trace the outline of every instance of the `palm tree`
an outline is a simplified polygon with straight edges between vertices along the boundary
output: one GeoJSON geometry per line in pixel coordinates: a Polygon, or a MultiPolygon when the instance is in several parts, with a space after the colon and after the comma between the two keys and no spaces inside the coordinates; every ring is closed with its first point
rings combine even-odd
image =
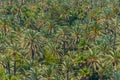
{"type": "Polygon", "coordinates": [[[71,27],[73,28],[71,32],[71,39],[73,40],[70,41],[71,43],[71,47],[75,49],[72,50],[78,50],[78,45],[80,41],[81,33],[80,35],[81,31],[81,30],[78,25],[71,27]],[[71,41],[72,41],[73,42],[71,42],[71,41]]]}
{"type": "Polygon", "coordinates": [[[0,44],[1,42],[0,47],[1,48],[0,51],[1,55],[2,53],[1,57],[3,56],[5,58],[1,58],[1,60],[0,64],[1,63],[4,68],[6,68],[6,69],[10,75],[11,72],[10,67],[10,59],[9,54],[5,54],[7,53],[7,38],[2,32],[0,35],[0,44]],[[3,59],[3,60],[2,61],[2,59],[3,59]],[[4,61],[4,59],[5,59],[5,60],[4,61]]]}
{"type": "Polygon", "coordinates": [[[73,63],[71,62],[71,58],[67,55],[65,57],[64,55],[63,67],[63,71],[65,71],[65,78],[66,76],[65,80],[69,80],[70,78],[70,72],[73,66],[72,67],[73,63]]]}
{"type": "Polygon", "coordinates": [[[40,70],[37,66],[33,68],[31,68],[31,71],[30,69],[27,73],[26,71],[27,76],[24,78],[27,80],[31,80],[29,79],[33,80],[37,80],[41,79],[41,76],[40,76],[42,72],[41,73],[41,68],[40,70]]]}
{"type": "Polygon", "coordinates": [[[118,64],[119,66],[120,58],[120,54],[117,52],[109,51],[111,52],[107,55],[105,55],[106,57],[105,61],[107,61],[106,64],[109,63],[107,64],[111,64],[112,67],[113,65],[113,68],[116,72],[117,68],[118,64]]]}
{"type": "MultiPolygon", "coordinates": [[[[57,42],[60,43],[61,47],[60,45],[60,48],[63,49],[63,54],[65,55],[67,51],[69,44],[68,46],[68,41],[70,40],[67,40],[71,37],[69,37],[70,35],[69,31],[71,30],[67,27],[69,26],[63,26],[63,29],[61,28],[60,27],[56,35],[57,38],[57,42]]],[[[61,25],[61,27],[62,27],[62,26],[61,25]]]]}
{"type": "Polygon", "coordinates": [[[9,24],[4,16],[3,18],[2,16],[1,23],[0,21],[1,25],[1,28],[0,26],[1,32],[2,32],[6,35],[9,31],[10,29],[9,24]]]}
{"type": "Polygon", "coordinates": [[[13,74],[16,75],[17,69],[17,64],[16,66],[17,59],[17,55],[21,54],[19,53],[21,49],[19,44],[14,43],[12,44],[11,44],[8,46],[11,56],[13,56],[13,74]]]}
{"type": "MultiPolygon", "coordinates": [[[[12,57],[13,54],[13,67],[14,65],[13,69],[13,71],[14,69],[13,74],[16,75],[16,69],[17,71],[16,62],[16,54],[17,56],[20,50],[20,44],[19,46],[20,42],[19,43],[18,38],[20,40],[19,36],[21,35],[17,35],[16,32],[13,31],[11,32],[10,33],[6,35],[7,39],[6,44],[6,48],[8,48],[7,51],[8,54],[9,52],[9,57],[12,57]]],[[[10,61],[9,59],[7,65],[8,63],[9,74],[10,72],[10,61]]]]}
{"type": "MultiPolygon", "coordinates": [[[[23,41],[24,40],[23,48],[24,48],[26,53],[31,53],[31,59],[34,60],[36,54],[38,53],[39,55],[41,48],[40,35],[40,33],[34,30],[29,29],[29,30],[26,31],[24,37],[23,41]]],[[[43,55],[39,56],[40,57],[43,55]]]]}
{"type": "Polygon", "coordinates": [[[54,55],[58,56],[59,59],[60,57],[61,56],[64,54],[60,54],[60,49],[59,49],[57,44],[52,42],[47,41],[49,42],[48,43],[45,48],[45,49],[47,52],[48,53],[52,54],[50,55],[54,55]]]}
{"type": "Polygon", "coordinates": [[[119,66],[120,58],[120,54],[116,51],[110,51],[108,54],[104,55],[104,60],[103,61],[105,65],[105,66],[107,69],[104,69],[103,67],[104,72],[105,72],[110,73],[110,71],[112,76],[113,74],[113,78],[117,78],[115,76],[117,71],[119,70],[119,66]],[[108,69],[108,72],[107,71],[108,69]]]}
{"type": "Polygon", "coordinates": [[[90,68],[93,73],[99,71],[97,70],[101,69],[101,64],[100,66],[101,63],[99,55],[99,51],[98,53],[96,49],[95,52],[91,49],[89,49],[90,53],[88,54],[87,61],[88,68],[90,68]]]}

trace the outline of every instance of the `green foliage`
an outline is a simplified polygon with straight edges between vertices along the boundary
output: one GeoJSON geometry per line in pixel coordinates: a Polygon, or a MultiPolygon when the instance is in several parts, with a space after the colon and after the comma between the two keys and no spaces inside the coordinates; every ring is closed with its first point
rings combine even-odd
{"type": "Polygon", "coordinates": [[[119,80],[120,62],[120,39],[119,41],[120,35],[119,29],[120,15],[120,0],[113,0],[115,1],[109,0],[1,0],[0,3],[0,80],[119,80]]]}
{"type": "Polygon", "coordinates": [[[46,53],[45,56],[45,63],[47,64],[58,63],[59,61],[59,60],[56,55],[53,55],[49,53],[46,53]]]}
{"type": "Polygon", "coordinates": [[[3,77],[5,71],[4,68],[0,68],[0,77],[3,77]]]}

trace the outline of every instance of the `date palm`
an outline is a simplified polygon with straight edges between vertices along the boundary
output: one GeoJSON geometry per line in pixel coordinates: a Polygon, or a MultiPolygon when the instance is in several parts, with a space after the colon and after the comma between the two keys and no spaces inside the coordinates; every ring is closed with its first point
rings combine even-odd
{"type": "Polygon", "coordinates": [[[9,50],[8,50],[10,54],[10,55],[13,59],[12,58],[13,62],[13,73],[15,76],[18,68],[17,67],[17,63],[18,61],[16,60],[20,59],[16,56],[20,55],[20,51],[21,49],[19,44],[15,43],[14,43],[12,44],[11,44],[8,46],[9,50]]]}
{"type": "MultiPolygon", "coordinates": [[[[41,45],[39,44],[41,44],[40,39],[40,33],[34,30],[28,29],[25,33],[24,37],[23,41],[24,40],[23,48],[25,49],[25,53],[28,53],[26,54],[31,53],[28,55],[31,55],[31,59],[34,60],[36,54],[39,54],[41,49],[41,45]]],[[[40,55],[39,57],[41,57],[40,55]]]]}
{"type": "Polygon", "coordinates": [[[60,49],[57,47],[59,47],[56,43],[50,42],[52,43],[49,42],[46,46],[45,48],[46,52],[47,53],[51,53],[49,54],[54,55],[58,56],[59,59],[60,57],[61,56],[64,54],[60,54],[60,49]]]}
{"type": "Polygon", "coordinates": [[[106,57],[105,62],[107,63],[105,64],[111,65],[116,72],[117,68],[118,64],[119,66],[120,58],[120,54],[117,52],[110,51],[109,54],[105,55],[106,57]],[[108,60],[109,60],[110,61],[108,61],[108,60]],[[106,62],[106,61],[107,61],[107,62],[106,62]]]}
{"type": "Polygon", "coordinates": [[[100,68],[101,70],[101,64],[100,66],[101,62],[99,55],[99,52],[95,51],[97,50],[94,51],[91,49],[88,50],[90,51],[87,58],[87,64],[89,68],[90,68],[93,73],[99,71],[100,68]]]}
{"type": "Polygon", "coordinates": [[[71,44],[73,46],[74,50],[75,48],[78,49],[78,44],[80,41],[81,33],[80,35],[81,31],[81,27],[80,29],[79,25],[75,25],[77,26],[73,26],[72,29],[71,33],[72,37],[71,35],[72,40],[70,41],[72,41],[71,44]]]}
{"type": "Polygon", "coordinates": [[[69,34],[70,30],[71,29],[67,26],[60,26],[64,28],[63,29],[61,28],[58,29],[58,31],[55,36],[57,37],[57,43],[61,44],[60,45],[60,48],[63,49],[63,54],[65,55],[67,51],[68,47],[69,49],[69,44],[68,44],[70,36],[70,32],[69,34]]]}
{"type": "MultiPolygon", "coordinates": [[[[120,0],[0,0],[0,40],[0,67],[4,70],[5,78],[7,75],[9,80],[17,80],[17,77],[24,80],[98,80],[99,75],[100,80],[116,79],[113,77],[119,75],[120,66],[119,61],[120,63],[119,46],[119,36],[120,38],[119,29],[119,25],[120,20],[119,19],[120,15],[119,4],[120,0]],[[77,60],[75,63],[75,58],[77,60]],[[94,77],[97,75],[97,78],[94,77]]],[[[2,72],[4,72],[0,71],[0,76],[2,72]]],[[[115,78],[118,79],[120,78],[115,78]]]]}
{"type": "Polygon", "coordinates": [[[10,31],[9,22],[7,22],[7,20],[5,16],[3,17],[2,18],[0,22],[1,26],[0,27],[1,30],[0,31],[4,33],[5,35],[10,31]]]}
{"type": "Polygon", "coordinates": [[[63,65],[63,69],[65,76],[65,80],[69,80],[70,78],[71,72],[71,68],[72,70],[73,64],[71,60],[73,59],[69,56],[67,55],[65,56],[64,57],[63,65]]]}

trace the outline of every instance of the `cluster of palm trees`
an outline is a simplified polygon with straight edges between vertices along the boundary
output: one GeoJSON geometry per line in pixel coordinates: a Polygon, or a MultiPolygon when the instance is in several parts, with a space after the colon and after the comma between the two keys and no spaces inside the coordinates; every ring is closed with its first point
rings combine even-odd
{"type": "Polygon", "coordinates": [[[120,70],[120,51],[119,36],[120,38],[119,25],[120,11],[119,6],[120,0],[115,0],[113,1],[109,0],[103,1],[105,0],[12,0],[8,1],[8,0],[1,1],[0,6],[0,80],[58,80],[119,80],[120,70]]]}

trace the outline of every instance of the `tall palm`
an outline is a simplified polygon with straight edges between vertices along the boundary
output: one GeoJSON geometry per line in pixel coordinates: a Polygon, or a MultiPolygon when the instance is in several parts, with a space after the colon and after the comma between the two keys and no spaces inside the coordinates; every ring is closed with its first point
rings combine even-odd
{"type": "MultiPolygon", "coordinates": [[[[8,39],[6,43],[7,43],[7,47],[6,45],[7,49],[8,47],[7,54],[8,52],[10,57],[13,57],[13,67],[14,65],[13,69],[13,71],[14,69],[13,74],[16,75],[17,68],[16,64],[17,60],[16,59],[16,54],[17,56],[21,48],[20,47],[20,40],[19,42],[20,38],[20,35],[17,35],[16,32],[13,31],[11,32],[7,35],[6,34],[7,39],[8,39]],[[19,40],[18,41],[18,39],[19,39],[19,40]],[[12,56],[12,55],[13,55],[14,56],[12,56]]],[[[10,59],[8,63],[10,66],[10,59]]]]}
{"type": "Polygon", "coordinates": [[[73,49],[74,50],[78,49],[78,44],[80,41],[81,33],[80,35],[81,31],[81,30],[79,26],[77,25],[72,27],[71,36],[72,40],[70,41],[71,43],[71,46],[73,49]],[[72,41],[73,42],[71,42],[71,41],[72,41]]]}
{"type": "Polygon", "coordinates": [[[71,60],[73,59],[69,56],[67,54],[65,57],[64,55],[63,67],[63,71],[66,71],[64,72],[65,74],[65,80],[69,80],[70,78],[70,73],[73,66],[72,67],[73,64],[71,60]]]}
{"type": "Polygon", "coordinates": [[[6,52],[6,48],[7,42],[6,44],[7,40],[7,39],[5,35],[3,34],[5,33],[0,32],[0,44],[1,48],[0,49],[0,53],[4,54],[5,50],[6,52]]]}
{"type": "Polygon", "coordinates": [[[67,50],[69,46],[68,42],[70,37],[70,33],[68,32],[70,32],[70,28],[67,26],[60,26],[64,28],[63,29],[61,28],[60,27],[57,33],[56,32],[57,42],[60,43],[60,48],[63,49],[63,54],[66,54],[67,50]]]}
{"type": "Polygon", "coordinates": [[[47,52],[48,53],[52,54],[50,55],[54,55],[58,56],[58,58],[64,54],[60,54],[60,49],[59,49],[57,44],[52,42],[50,42],[46,45],[45,49],[47,52]]]}
{"type": "MultiPolygon", "coordinates": [[[[1,36],[1,46],[4,45],[3,47],[5,46],[6,50],[5,54],[4,55],[6,58],[6,68],[9,74],[11,74],[11,68],[10,70],[11,64],[10,65],[11,60],[11,54],[13,54],[13,52],[11,52],[12,50],[10,46],[14,44],[16,42],[18,42],[19,45],[18,39],[17,41],[16,33],[12,32],[6,35],[5,34],[1,36]],[[4,39],[4,44],[2,40],[4,39]]],[[[14,71],[15,69],[14,74],[16,74],[16,68],[15,70],[16,66],[16,62],[14,61],[15,64],[13,65],[15,66],[14,69],[14,71]]],[[[5,48],[3,48],[3,49],[4,49],[5,48]]]]}
{"type": "Polygon", "coordinates": [[[1,30],[0,31],[4,33],[5,35],[10,31],[9,22],[8,23],[5,17],[6,16],[3,16],[0,22],[1,26],[0,27],[1,30]]]}
{"type": "Polygon", "coordinates": [[[28,29],[25,33],[24,37],[23,41],[24,40],[23,48],[24,48],[26,53],[30,53],[31,55],[31,59],[34,60],[35,56],[37,53],[41,55],[41,56],[39,56],[40,58],[42,55],[40,52],[42,45],[41,47],[40,37],[40,33],[34,30],[28,29]]]}
{"type": "Polygon", "coordinates": [[[107,62],[105,63],[112,66],[115,71],[117,70],[117,66],[119,65],[120,59],[120,54],[117,52],[110,51],[109,54],[104,55],[106,56],[105,62],[107,62]]]}
{"type": "Polygon", "coordinates": [[[1,56],[0,57],[2,57],[0,63],[1,64],[3,65],[0,67],[4,67],[9,74],[10,74],[10,65],[9,61],[10,59],[9,54],[5,54],[7,53],[7,39],[5,35],[1,32],[0,35],[0,50],[1,56]]]}
{"type": "Polygon", "coordinates": [[[17,71],[17,67],[16,63],[18,58],[17,57],[19,54],[20,56],[20,51],[21,49],[19,44],[18,43],[15,43],[11,44],[8,46],[10,55],[11,55],[12,58],[13,56],[13,73],[15,76],[17,71]]]}
{"type": "Polygon", "coordinates": [[[97,50],[94,51],[91,49],[88,50],[90,51],[87,58],[87,64],[89,68],[90,68],[93,73],[99,71],[101,68],[101,64],[100,66],[101,63],[99,55],[99,51],[98,53],[97,50]]]}

